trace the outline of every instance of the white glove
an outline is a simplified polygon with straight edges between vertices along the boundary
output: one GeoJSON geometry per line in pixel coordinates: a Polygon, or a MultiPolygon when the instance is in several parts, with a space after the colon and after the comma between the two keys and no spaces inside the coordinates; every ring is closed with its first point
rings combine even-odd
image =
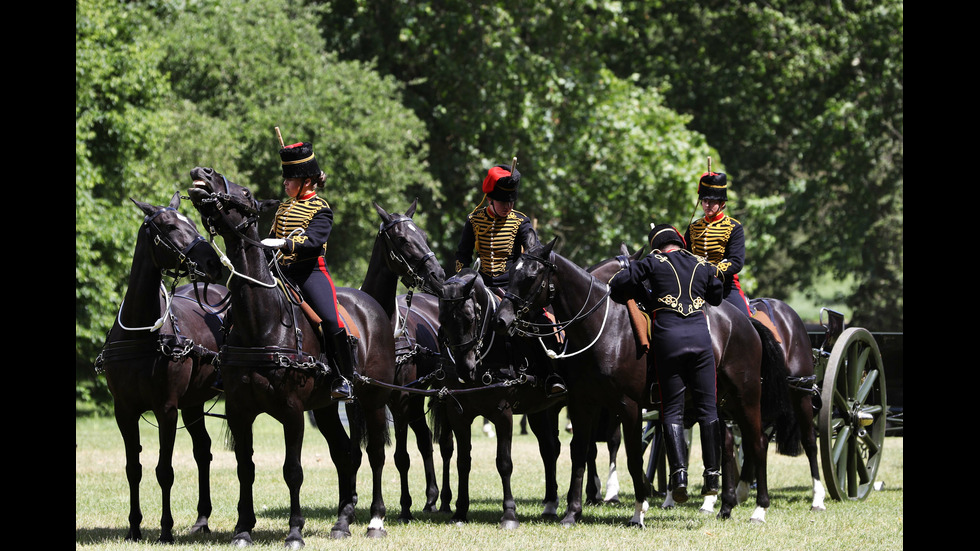
{"type": "Polygon", "coordinates": [[[271,238],[267,238],[262,240],[261,239],[261,243],[266,246],[277,249],[282,247],[287,242],[283,239],[271,238]]]}

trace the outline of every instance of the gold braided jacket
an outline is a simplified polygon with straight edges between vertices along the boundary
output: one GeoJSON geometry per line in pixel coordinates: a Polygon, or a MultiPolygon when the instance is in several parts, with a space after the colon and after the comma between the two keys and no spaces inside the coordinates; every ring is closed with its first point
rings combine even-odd
{"type": "Polygon", "coordinates": [[[285,264],[314,258],[325,255],[327,248],[327,242],[332,228],[333,214],[326,200],[314,194],[308,199],[289,198],[282,203],[277,210],[270,236],[283,239],[286,243],[281,262],[285,264]]]}

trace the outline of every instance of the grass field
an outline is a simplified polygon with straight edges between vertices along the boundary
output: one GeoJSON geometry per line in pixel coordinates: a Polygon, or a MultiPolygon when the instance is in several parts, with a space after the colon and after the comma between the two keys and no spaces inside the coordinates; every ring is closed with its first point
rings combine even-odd
{"type": "MultiPolygon", "coordinates": [[[[398,477],[390,451],[385,471],[388,537],[379,541],[364,538],[368,517],[370,474],[365,463],[359,474],[358,523],[352,527],[354,537],[339,542],[328,538],[335,517],[336,474],[329,459],[326,443],[315,429],[307,429],[303,459],[305,478],[301,496],[307,523],[303,534],[307,549],[440,549],[463,550],[558,549],[562,550],[695,549],[830,549],[893,550],[903,548],[903,437],[886,438],[884,458],[877,477],[884,487],[864,501],[844,503],[828,500],[826,512],[809,512],[810,484],[805,458],[777,456],[770,447],[769,479],[772,502],[764,526],[748,523],[755,498],[735,509],[732,520],[722,521],[699,512],[696,498],[672,510],[659,509],[659,501],[652,501],[644,530],[624,526],[633,512],[633,491],[622,450],[618,456],[621,504],[586,507],[584,521],[572,529],[539,520],[543,470],[533,435],[516,435],[514,444],[515,472],[513,485],[522,524],[516,531],[502,531],[496,526],[501,513],[500,483],[494,464],[494,441],[482,434],[479,421],[473,424],[474,457],[470,522],[465,525],[449,524],[447,515],[420,513],[423,485],[420,460],[413,441],[410,446],[416,521],[406,524],[397,523],[398,477]]],[[[112,418],[76,415],[76,550],[159,549],[160,491],[153,472],[157,462],[157,435],[150,415],[141,423],[143,478],[141,483],[144,543],[124,542],[129,504],[122,441],[112,418]]],[[[211,534],[190,536],[186,533],[196,516],[196,474],[189,437],[180,430],[174,461],[177,478],[172,495],[178,549],[228,548],[235,522],[238,486],[233,453],[222,446],[223,421],[211,417],[207,422],[215,444],[213,451],[211,534]]],[[[288,496],[282,477],[282,433],[280,425],[268,416],[261,416],[255,426],[256,512],[258,519],[253,549],[283,549],[287,526],[288,496]]],[[[562,455],[558,465],[560,507],[563,511],[570,470],[568,447],[571,436],[562,430],[562,455]]],[[[700,485],[700,451],[695,437],[691,465],[692,492],[696,495],[700,485]]],[[[609,464],[604,447],[599,452],[599,470],[605,474],[609,464]]]]}

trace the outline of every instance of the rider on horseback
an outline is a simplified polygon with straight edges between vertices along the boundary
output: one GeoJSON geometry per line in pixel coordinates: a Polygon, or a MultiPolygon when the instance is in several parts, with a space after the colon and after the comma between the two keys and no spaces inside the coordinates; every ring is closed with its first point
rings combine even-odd
{"type": "Polygon", "coordinates": [[[685,236],[688,250],[697,255],[705,257],[718,268],[724,279],[724,299],[730,302],[747,315],[751,315],[748,301],[739,283],[738,274],[744,266],[745,258],[745,238],[742,224],[737,220],[723,213],[727,203],[727,177],[725,173],[713,172],[709,170],[699,178],[698,195],[705,216],[689,224],[685,236]]]}
{"type": "MultiPolygon", "coordinates": [[[[513,210],[521,177],[516,168],[516,157],[512,166],[499,165],[491,167],[481,185],[489,206],[474,209],[467,217],[455,254],[455,271],[459,272],[462,268],[469,265],[475,250],[480,260],[479,271],[486,286],[501,297],[509,281],[509,271],[514,261],[525,251],[540,242],[528,216],[519,211],[513,210]]],[[[543,367],[549,372],[546,378],[546,385],[550,396],[566,392],[565,384],[549,361],[543,367]]]]}
{"type": "Polygon", "coordinates": [[[288,197],[278,208],[269,238],[262,240],[263,244],[278,249],[281,253],[278,260],[281,271],[289,282],[299,287],[305,299],[320,318],[325,347],[340,372],[333,385],[331,396],[333,400],[344,401],[352,399],[353,395],[349,380],[353,375],[355,368],[354,344],[349,339],[342,320],[339,316],[335,289],[325,261],[328,240],[333,224],[333,213],[327,201],[317,195],[316,190],[325,182],[325,174],[320,170],[311,143],[302,142],[283,147],[280,152],[285,191],[288,197]]]}
{"type": "Polygon", "coordinates": [[[663,224],[654,226],[649,235],[651,253],[617,273],[609,283],[611,299],[621,303],[634,298],[645,306],[653,321],[653,356],[662,400],[661,416],[664,428],[671,471],[670,481],[674,500],[679,503],[687,501],[687,447],[684,431],[685,390],[689,385],[700,427],[705,479],[702,495],[716,495],[719,489],[721,424],[718,417],[716,398],[716,370],[711,338],[704,311],[705,303],[716,305],[721,304],[723,287],[716,266],[684,249],[685,241],[673,226],[663,224]]]}

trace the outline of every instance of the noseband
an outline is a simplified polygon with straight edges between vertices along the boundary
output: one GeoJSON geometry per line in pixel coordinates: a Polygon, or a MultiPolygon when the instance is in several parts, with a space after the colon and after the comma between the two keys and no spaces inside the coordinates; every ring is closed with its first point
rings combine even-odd
{"type": "MultiPolygon", "coordinates": [[[[454,309],[459,308],[459,304],[464,303],[468,300],[474,300],[477,318],[481,317],[483,311],[482,323],[474,324],[478,327],[471,339],[456,344],[450,343],[444,334],[440,337],[451,362],[455,365],[454,351],[466,351],[474,347],[477,367],[478,368],[492,348],[496,332],[490,331],[490,341],[485,347],[483,340],[489,325],[489,320],[493,317],[494,311],[492,300],[488,300],[484,307],[475,296],[466,296],[447,298],[440,298],[440,302],[450,303],[454,309]]],[[[488,378],[489,372],[484,374],[484,382],[488,384],[493,381],[488,378]]]]}

